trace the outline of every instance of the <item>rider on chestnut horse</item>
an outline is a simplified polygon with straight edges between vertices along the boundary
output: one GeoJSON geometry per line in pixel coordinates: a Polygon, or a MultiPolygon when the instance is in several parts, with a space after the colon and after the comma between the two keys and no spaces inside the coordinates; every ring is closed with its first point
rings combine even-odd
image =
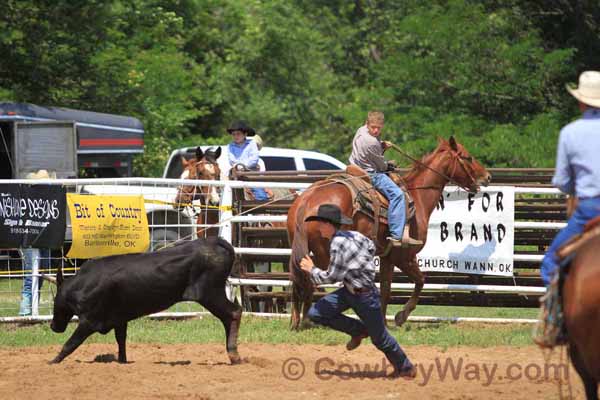
{"type": "Polygon", "coordinates": [[[567,226],[559,232],[548,249],[541,265],[541,276],[549,291],[543,298],[542,308],[544,309],[542,325],[538,336],[533,340],[543,347],[552,347],[565,341],[565,333],[562,327],[561,301],[558,297],[559,291],[559,260],[556,251],[570,239],[583,232],[586,223],[600,214],[600,159],[597,154],[600,147],[600,72],[594,71],[582,72],[579,78],[579,87],[575,89],[567,88],[572,95],[579,101],[579,108],[583,114],[581,118],[567,125],[561,130],[559,139],[555,174],[552,183],[566,194],[577,197],[578,206],[568,221],[567,226]]]}
{"type": "Polygon", "coordinates": [[[393,245],[412,246],[421,246],[423,242],[410,237],[406,222],[405,201],[404,193],[385,172],[394,171],[395,163],[386,161],[383,154],[392,144],[387,141],[382,141],[380,137],[384,124],[384,113],[377,111],[370,111],[367,117],[366,124],[359,128],[354,137],[352,145],[352,151],[349,162],[365,170],[369,175],[373,186],[389,200],[388,220],[390,235],[388,239],[393,245]]]}

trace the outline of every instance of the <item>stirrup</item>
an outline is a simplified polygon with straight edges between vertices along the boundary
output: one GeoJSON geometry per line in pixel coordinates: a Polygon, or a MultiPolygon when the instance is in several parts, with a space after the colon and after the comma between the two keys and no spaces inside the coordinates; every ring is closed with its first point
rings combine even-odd
{"type": "Polygon", "coordinates": [[[408,225],[405,225],[402,238],[400,239],[392,237],[387,237],[387,239],[392,246],[397,247],[417,247],[423,245],[423,241],[410,237],[408,225]]]}

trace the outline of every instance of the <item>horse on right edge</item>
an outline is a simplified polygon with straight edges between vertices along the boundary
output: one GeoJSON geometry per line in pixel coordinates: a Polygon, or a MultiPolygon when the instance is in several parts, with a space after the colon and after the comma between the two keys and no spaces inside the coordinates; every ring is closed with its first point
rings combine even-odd
{"type": "Polygon", "coordinates": [[[600,217],[589,222],[586,227],[586,231],[579,240],[565,246],[559,250],[559,256],[569,252],[569,248],[577,247],[573,251],[572,259],[566,270],[566,276],[562,290],[562,296],[564,319],[566,327],[570,358],[573,365],[583,382],[587,400],[598,399],[598,385],[600,379],[600,258],[597,254],[600,247],[600,217]]]}

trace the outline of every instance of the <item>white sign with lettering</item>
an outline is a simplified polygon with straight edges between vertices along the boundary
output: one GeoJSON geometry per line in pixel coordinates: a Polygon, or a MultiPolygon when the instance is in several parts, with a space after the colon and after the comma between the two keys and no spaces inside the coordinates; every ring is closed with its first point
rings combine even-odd
{"type": "Polygon", "coordinates": [[[430,218],[426,245],[417,256],[420,269],[424,271],[452,272],[512,276],[514,263],[514,187],[484,187],[478,194],[470,194],[462,190],[444,191],[439,203],[430,218]]]}

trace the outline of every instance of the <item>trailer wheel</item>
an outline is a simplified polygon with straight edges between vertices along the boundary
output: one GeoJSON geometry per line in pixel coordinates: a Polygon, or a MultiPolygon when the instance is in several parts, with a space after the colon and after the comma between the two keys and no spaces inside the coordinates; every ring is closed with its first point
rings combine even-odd
{"type": "Polygon", "coordinates": [[[150,251],[156,251],[161,249],[178,240],[179,236],[177,232],[172,230],[166,229],[155,229],[151,231],[150,238],[150,251]]]}

